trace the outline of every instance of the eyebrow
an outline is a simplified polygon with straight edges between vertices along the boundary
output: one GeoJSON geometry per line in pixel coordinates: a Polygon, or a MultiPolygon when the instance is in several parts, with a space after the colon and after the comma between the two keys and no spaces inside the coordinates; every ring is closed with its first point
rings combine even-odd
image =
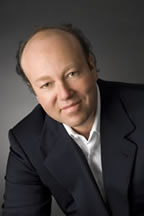
{"type": "Polygon", "coordinates": [[[43,76],[41,77],[36,80],[35,79],[35,83],[42,81],[44,81],[48,79],[50,79],[50,77],[48,76],[43,76]]]}
{"type": "MultiPolygon", "coordinates": [[[[80,64],[71,64],[67,66],[66,66],[63,71],[63,73],[65,73],[69,70],[74,67],[80,67],[80,64]]],[[[51,77],[46,75],[44,76],[42,76],[36,80],[35,81],[36,83],[42,81],[44,81],[48,79],[51,79],[51,77]]]]}

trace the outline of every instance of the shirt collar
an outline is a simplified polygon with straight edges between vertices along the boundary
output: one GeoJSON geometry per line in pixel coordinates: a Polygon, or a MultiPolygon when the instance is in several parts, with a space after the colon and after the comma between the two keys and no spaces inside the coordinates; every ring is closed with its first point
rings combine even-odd
{"type": "MultiPolygon", "coordinates": [[[[88,141],[89,141],[94,133],[98,133],[99,135],[100,131],[100,112],[101,108],[100,93],[99,88],[97,83],[96,82],[97,96],[97,111],[96,109],[95,119],[92,127],[90,133],[88,141]]],[[[72,128],[67,125],[63,123],[63,127],[64,126],[66,130],[69,135],[70,136],[75,138],[82,137],[83,137],[83,136],[74,131],[72,128]]]]}

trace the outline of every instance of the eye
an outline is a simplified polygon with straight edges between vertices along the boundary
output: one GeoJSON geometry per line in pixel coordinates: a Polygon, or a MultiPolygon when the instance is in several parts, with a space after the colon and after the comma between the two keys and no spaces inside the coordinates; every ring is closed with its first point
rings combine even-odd
{"type": "Polygon", "coordinates": [[[78,71],[72,71],[74,72],[70,72],[68,75],[68,77],[71,77],[69,78],[74,77],[78,75],[78,71]]]}
{"type": "Polygon", "coordinates": [[[49,87],[51,83],[49,82],[48,82],[44,84],[39,88],[43,89],[41,88],[48,88],[49,87]]]}

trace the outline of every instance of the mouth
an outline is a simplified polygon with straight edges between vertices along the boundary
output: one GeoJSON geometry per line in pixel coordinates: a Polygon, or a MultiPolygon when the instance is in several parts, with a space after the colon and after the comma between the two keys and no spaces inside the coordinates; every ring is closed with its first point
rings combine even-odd
{"type": "Polygon", "coordinates": [[[68,113],[77,111],[80,105],[80,101],[77,102],[72,104],[71,104],[67,106],[62,107],[61,110],[62,111],[63,111],[68,113]]]}

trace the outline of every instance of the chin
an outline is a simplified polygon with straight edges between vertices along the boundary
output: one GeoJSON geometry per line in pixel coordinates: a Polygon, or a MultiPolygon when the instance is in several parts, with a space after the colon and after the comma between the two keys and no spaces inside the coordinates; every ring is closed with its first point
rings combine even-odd
{"type": "Polygon", "coordinates": [[[70,127],[74,128],[75,127],[79,127],[83,125],[85,121],[86,120],[80,119],[76,119],[78,120],[68,121],[67,121],[64,123],[70,127]]]}

